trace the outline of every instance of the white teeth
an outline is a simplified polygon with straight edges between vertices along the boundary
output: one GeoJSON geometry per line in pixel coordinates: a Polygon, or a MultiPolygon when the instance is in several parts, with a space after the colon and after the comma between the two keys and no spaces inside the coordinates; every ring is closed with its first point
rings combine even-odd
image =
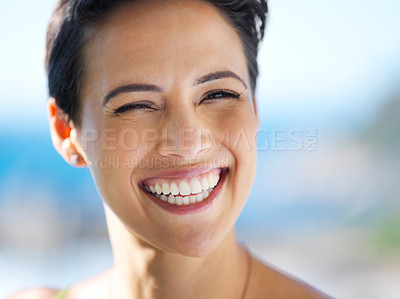
{"type": "Polygon", "coordinates": [[[208,179],[209,187],[211,188],[215,186],[214,183],[214,178],[213,174],[210,173],[208,177],[208,179]]]}
{"type": "Polygon", "coordinates": [[[220,177],[221,176],[218,175],[214,176],[214,183],[215,181],[214,187],[219,183],[220,177]]]}
{"type": "Polygon", "coordinates": [[[157,183],[155,186],[155,190],[157,194],[161,194],[162,192],[162,190],[159,184],[157,183]]]}
{"type": "Polygon", "coordinates": [[[213,189],[219,182],[220,176],[212,173],[207,173],[209,174],[202,175],[196,178],[192,178],[191,180],[184,179],[180,180],[170,183],[166,181],[162,182],[163,183],[157,182],[154,186],[150,185],[145,185],[144,188],[147,192],[151,193],[155,196],[163,201],[172,204],[179,205],[185,205],[194,204],[202,201],[208,197],[213,189]]]}
{"type": "Polygon", "coordinates": [[[171,193],[168,198],[168,202],[171,204],[174,204],[175,202],[175,198],[171,193]]]}
{"type": "Polygon", "coordinates": [[[170,190],[172,195],[177,195],[179,194],[179,190],[177,185],[174,183],[172,183],[171,186],[170,190]]]}
{"type": "Polygon", "coordinates": [[[179,185],[179,190],[181,195],[187,195],[191,194],[191,189],[189,185],[186,181],[181,181],[179,185]]]}
{"type": "Polygon", "coordinates": [[[191,182],[190,186],[191,192],[192,194],[196,194],[202,192],[202,186],[198,179],[193,179],[191,182]]]}
{"type": "Polygon", "coordinates": [[[160,199],[165,202],[167,202],[173,205],[178,205],[178,206],[194,204],[199,203],[206,199],[210,194],[213,189],[209,188],[208,190],[204,190],[204,191],[196,195],[184,196],[185,197],[179,196],[175,196],[171,194],[169,194],[169,196],[162,194],[154,194],[154,196],[160,199]]]}
{"type": "Polygon", "coordinates": [[[202,180],[202,189],[205,190],[209,189],[210,185],[209,187],[208,179],[204,177],[202,180]]]}
{"type": "Polygon", "coordinates": [[[197,196],[195,195],[193,195],[189,197],[190,199],[190,203],[192,204],[197,202],[197,196]]]}
{"type": "Polygon", "coordinates": [[[196,196],[197,200],[197,202],[202,202],[204,198],[203,197],[203,193],[201,193],[196,196]]]}
{"type": "Polygon", "coordinates": [[[175,199],[176,204],[179,206],[181,206],[183,203],[183,198],[180,196],[176,196],[175,199]]]}
{"type": "Polygon", "coordinates": [[[170,188],[169,183],[168,185],[165,181],[162,185],[162,193],[166,195],[168,195],[170,192],[170,188]]]}

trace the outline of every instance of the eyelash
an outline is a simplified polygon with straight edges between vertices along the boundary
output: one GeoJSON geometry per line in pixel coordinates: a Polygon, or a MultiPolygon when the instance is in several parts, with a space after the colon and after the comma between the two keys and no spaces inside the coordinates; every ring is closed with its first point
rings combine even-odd
{"type": "Polygon", "coordinates": [[[218,90],[216,91],[212,91],[207,94],[200,102],[200,103],[206,100],[213,99],[236,99],[236,100],[240,98],[240,94],[237,93],[230,90],[218,90]]]}
{"type": "MultiPolygon", "coordinates": [[[[230,90],[218,90],[216,91],[212,91],[205,95],[206,96],[202,99],[201,99],[199,103],[202,103],[203,101],[210,100],[229,99],[233,99],[237,100],[240,98],[241,94],[239,94],[230,90]]],[[[141,109],[154,109],[151,102],[140,102],[138,103],[130,103],[122,106],[118,108],[114,109],[114,114],[120,114],[130,110],[141,109]]]]}
{"type": "Polygon", "coordinates": [[[114,114],[120,114],[130,110],[141,109],[154,109],[154,108],[150,106],[153,105],[149,102],[141,102],[137,103],[130,103],[122,106],[118,108],[114,109],[114,114]]]}

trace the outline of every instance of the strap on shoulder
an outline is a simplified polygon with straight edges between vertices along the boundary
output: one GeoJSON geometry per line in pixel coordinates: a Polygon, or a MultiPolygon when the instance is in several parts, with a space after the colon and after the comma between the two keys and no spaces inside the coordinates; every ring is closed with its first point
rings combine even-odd
{"type": "Polygon", "coordinates": [[[67,293],[68,289],[64,289],[62,290],[58,293],[56,295],[54,298],[55,299],[61,299],[65,298],[65,297],[67,293]]]}

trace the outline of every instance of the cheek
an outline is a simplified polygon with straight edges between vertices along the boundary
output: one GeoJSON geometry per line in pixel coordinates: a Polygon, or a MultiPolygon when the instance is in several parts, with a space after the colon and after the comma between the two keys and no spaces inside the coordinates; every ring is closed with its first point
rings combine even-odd
{"type": "Polygon", "coordinates": [[[218,131],[218,138],[223,144],[232,154],[234,158],[234,162],[231,167],[232,189],[233,194],[237,194],[241,198],[247,199],[251,189],[255,175],[257,160],[257,150],[256,137],[258,125],[254,111],[251,105],[248,105],[238,110],[232,111],[222,118],[221,117],[220,128],[218,131]]]}
{"type": "Polygon", "coordinates": [[[146,163],[144,158],[149,150],[152,142],[148,142],[149,137],[139,134],[140,131],[127,127],[107,127],[94,130],[98,133],[97,139],[92,142],[87,142],[87,147],[86,154],[89,158],[89,167],[98,189],[104,199],[115,198],[132,198],[134,191],[131,181],[131,177],[133,172],[137,171],[139,167],[145,167],[146,163]]]}
{"type": "Polygon", "coordinates": [[[219,118],[218,126],[215,130],[217,139],[221,142],[234,154],[236,159],[238,160],[242,158],[242,156],[251,156],[256,154],[256,149],[257,119],[251,105],[244,105],[238,109],[232,110],[224,114],[224,116],[219,118]]]}
{"type": "Polygon", "coordinates": [[[134,124],[116,125],[113,122],[103,123],[100,120],[97,127],[89,127],[81,132],[83,136],[81,143],[90,164],[95,164],[103,160],[104,163],[109,162],[111,168],[114,164],[135,166],[136,162],[142,158],[151,148],[158,137],[158,131],[154,130],[144,130],[140,128],[140,126],[134,124]]]}

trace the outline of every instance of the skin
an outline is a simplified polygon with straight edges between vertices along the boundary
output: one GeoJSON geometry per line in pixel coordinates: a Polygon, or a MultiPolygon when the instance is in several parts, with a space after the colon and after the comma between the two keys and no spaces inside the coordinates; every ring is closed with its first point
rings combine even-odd
{"type": "MultiPolygon", "coordinates": [[[[258,126],[257,112],[253,95],[250,88],[246,60],[239,36],[223,16],[209,3],[196,1],[156,1],[147,1],[142,3],[122,5],[94,30],[85,49],[87,65],[80,103],[80,116],[82,121],[79,127],[67,121],[53,99],[49,101],[50,126],[54,145],[65,160],[75,166],[89,168],[103,200],[115,262],[114,267],[101,275],[71,287],[66,298],[208,298],[241,298],[250,264],[247,253],[235,240],[233,226],[249,195],[255,175],[256,163],[255,136],[258,126]],[[208,209],[188,215],[178,215],[167,212],[154,203],[139,186],[144,179],[157,176],[165,170],[176,169],[185,170],[200,166],[229,168],[218,197],[208,209]],[[151,84],[158,87],[160,91],[125,92],[113,97],[104,106],[104,97],[111,91],[124,84],[151,84]],[[237,77],[225,77],[196,84],[204,75],[220,71],[232,71],[237,77]],[[149,101],[150,108],[132,109],[118,114],[114,111],[127,103],[149,101]],[[207,96],[210,91],[228,90],[237,94],[238,98],[207,96]],[[123,166],[124,161],[163,161],[162,165],[155,164],[123,166]],[[127,149],[127,144],[119,142],[122,135],[138,146],[127,149]],[[97,132],[98,139],[87,133],[97,132]],[[133,130],[139,134],[129,139],[133,130]],[[119,165],[111,164],[115,160],[121,161],[119,165]],[[102,167],[97,161],[106,161],[102,167]]],[[[272,269],[251,256],[251,270],[246,298],[327,298],[315,290],[272,269]]],[[[15,295],[11,298],[53,298],[57,290],[37,289],[15,295]]]]}

